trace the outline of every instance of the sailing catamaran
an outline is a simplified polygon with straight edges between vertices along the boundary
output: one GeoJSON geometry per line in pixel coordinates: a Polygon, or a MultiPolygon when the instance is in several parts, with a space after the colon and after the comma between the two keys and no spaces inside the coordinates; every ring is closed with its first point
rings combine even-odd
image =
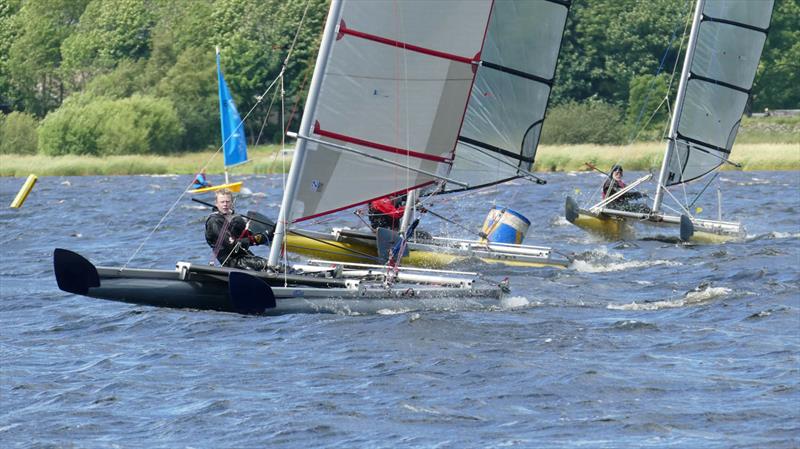
{"type": "Polygon", "coordinates": [[[637,180],[615,194],[586,209],[581,209],[573,198],[567,196],[565,214],[568,221],[583,228],[615,238],[633,235],[632,223],[679,226],[681,241],[717,242],[741,238],[746,234],[742,224],[737,222],[701,219],[693,216],[688,207],[681,206],[680,215],[670,215],[664,212],[664,194],[672,195],[667,188],[703,178],[717,170],[728,161],[741,119],[746,106],[767,33],[772,14],[773,0],[745,1],[713,0],[697,0],[664,156],[651,211],[647,213],[618,210],[608,205],[649,178],[649,175],[637,180]]]}
{"type": "Polygon", "coordinates": [[[61,290],[86,296],[142,304],[266,314],[337,311],[366,312],[391,307],[410,309],[437,307],[458,308],[498,304],[508,285],[490,282],[473,273],[425,270],[388,266],[319,261],[289,267],[281,260],[290,226],[300,220],[327,214],[376,197],[424,187],[443,179],[452,162],[459,130],[466,109],[493,4],[492,0],[460,2],[446,0],[396,3],[332,0],[298,135],[298,140],[284,192],[269,258],[270,271],[256,272],[179,262],[175,270],[134,269],[125,267],[98,267],[74,252],[56,248],[53,268],[61,290]]]}
{"type": "Polygon", "coordinates": [[[190,190],[187,193],[197,194],[224,189],[239,192],[243,183],[241,181],[230,183],[228,170],[233,167],[248,162],[246,136],[243,124],[222,72],[220,62],[220,54],[218,46],[216,52],[216,60],[218,80],[218,93],[220,109],[221,132],[223,145],[223,152],[225,172],[225,184],[217,185],[190,190]]]}
{"type": "MultiPolygon", "coordinates": [[[[457,145],[453,153],[439,156],[452,161],[449,173],[450,181],[427,187],[429,193],[449,193],[495,186],[519,178],[539,180],[529,172],[533,164],[555,73],[557,61],[570,4],[569,0],[545,0],[541,1],[503,1],[494,3],[482,50],[470,63],[476,73],[470,91],[469,103],[457,136],[457,145]]],[[[546,266],[565,267],[570,263],[569,258],[548,247],[521,244],[521,238],[512,242],[493,241],[485,236],[471,240],[415,235],[408,241],[403,263],[407,265],[437,268],[465,259],[479,259],[488,263],[534,267],[546,266]]],[[[399,235],[384,229],[366,231],[336,228],[331,233],[303,230],[287,236],[288,251],[315,257],[330,257],[353,262],[372,263],[388,259],[387,250],[414,220],[414,199],[419,193],[411,191],[399,235]]],[[[330,87],[343,90],[335,93],[331,107],[348,98],[354,86],[374,92],[370,102],[357,107],[371,108],[371,103],[396,94],[390,90],[373,88],[375,81],[343,68],[340,77],[348,82],[330,87]]],[[[330,118],[314,129],[317,138],[328,137],[343,142],[357,143],[386,154],[397,149],[364,139],[357,140],[329,130],[330,118]]],[[[436,123],[424,130],[434,138],[445,130],[436,123]]],[[[387,115],[378,118],[380,123],[396,120],[391,111],[376,111],[387,115]]],[[[375,199],[380,190],[369,190],[370,195],[358,197],[361,203],[375,199]]],[[[514,220],[512,211],[499,207],[504,217],[499,220],[514,220]]],[[[346,26],[339,32],[367,39],[372,37],[354,33],[346,26]]],[[[421,159],[417,154],[409,153],[407,157],[421,159]]],[[[344,119],[352,118],[350,114],[339,114],[344,119]]],[[[410,106],[408,112],[416,113],[410,106]]]]}

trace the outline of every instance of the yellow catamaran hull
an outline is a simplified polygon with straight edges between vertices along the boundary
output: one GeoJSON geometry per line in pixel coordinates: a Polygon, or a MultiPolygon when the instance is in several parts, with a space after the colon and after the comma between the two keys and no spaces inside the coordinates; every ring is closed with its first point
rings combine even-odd
{"type": "MultiPolygon", "coordinates": [[[[564,268],[570,264],[567,259],[551,258],[534,260],[534,258],[511,252],[490,251],[480,248],[470,251],[462,250],[444,245],[420,244],[409,242],[408,247],[408,255],[402,258],[402,265],[426,268],[443,268],[449,265],[470,259],[479,260],[485,263],[524,267],[549,267],[564,268]]],[[[379,263],[383,260],[378,255],[377,245],[368,239],[303,231],[299,233],[289,234],[286,239],[287,250],[292,253],[305,255],[314,258],[325,258],[344,262],[367,263],[379,263]]]]}
{"type": "Polygon", "coordinates": [[[636,231],[634,225],[638,224],[671,228],[673,234],[683,241],[706,244],[716,244],[740,240],[745,237],[745,231],[739,223],[694,219],[690,219],[685,216],[678,217],[619,211],[611,209],[604,209],[597,213],[579,208],[573,198],[567,198],[565,209],[565,217],[571,223],[593,234],[610,240],[631,239],[636,238],[636,231]]]}

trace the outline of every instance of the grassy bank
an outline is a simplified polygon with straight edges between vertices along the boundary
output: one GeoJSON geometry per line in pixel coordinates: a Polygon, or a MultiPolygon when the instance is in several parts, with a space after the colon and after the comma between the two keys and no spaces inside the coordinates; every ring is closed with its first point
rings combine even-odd
{"type": "MultiPolygon", "coordinates": [[[[221,153],[214,151],[207,151],[161,156],[134,155],[101,157],[85,156],[69,156],[53,157],[38,155],[0,155],[0,176],[11,176],[22,177],[32,173],[40,176],[120,175],[153,174],[195,174],[205,165],[209,174],[223,174],[223,159],[221,153]]],[[[255,174],[278,173],[289,168],[291,153],[283,156],[278,145],[268,145],[248,149],[248,155],[252,162],[232,168],[231,173],[255,174]]]]}
{"type": "MultiPolygon", "coordinates": [[[[74,156],[52,157],[37,155],[0,155],[0,176],[24,177],[31,173],[41,176],[170,174],[194,174],[206,164],[209,175],[223,173],[222,156],[212,151],[166,156],[120,156],[102,157],[74,156]]],[[[538,172],[561,171],[586,171],[585,162],[591,162],[604,169],[621,162],[626,170],[647,170],[660,166],[665,146],[660,141],[621,146],[580,145],[558,146],[540,145],[535,168],[538,172]]],[[[800,170],[800,143],[737,143],[734,148],[732,160],[743,165],[743,170],[800,170]]],[[[255,174],[278,173],[289,168],[291,153],[282,156],[279,146],[262,146],[248,150],[252,162],[232,169],[233,174],[255,174]]],[[[736,169],[729,164],[723,169],[736,169]]]]}
{"type": "MultiPolygon", "coordinates": [[[[616,163],[621,163],[626,170],[647,170],[661,166],[665,145],[659,142],[652,142],[621,146],[576,145],[572,146],[540,146],[537,155],[536,170],[541,172],[558,171],[588,171],[585,162],[590,162],[602,169],[607,169],[616,163]]],[[[800,170],[800,143],[736,143],[733,149],[731,160],[742,165],[742,170],[752,171],[757,170],[800,170]]],[[[738,169],[729,164],[724,164],[723,170],[738,169]]]]}

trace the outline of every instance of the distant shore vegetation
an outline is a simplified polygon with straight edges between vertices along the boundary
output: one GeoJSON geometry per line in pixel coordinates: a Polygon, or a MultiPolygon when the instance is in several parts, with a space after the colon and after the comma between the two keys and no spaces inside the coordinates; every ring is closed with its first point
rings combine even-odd
{"type": "MultiPolygon", "coordinates": [[[[219,46],[222,69],[241,114],[255,162],[241,168],[260,174],[284,170],[267,162],[287,129],[297,129],[329,1],[321,0],[5,0],[0,7],[0,176],[22,176],[32,171],[41,174],[120,174],[196,172],[219,144],[220,132],[215,47],[219,46]],[[292,54],[284,71],[285,107],[281,112],[277,89],[266,91],[281,71],[288,54],[292,54]]],[[[686,0],[597,0],[572,2],[535,167],[539,171],[580,169],[584,161],[617,160],[609,154],[633,153],[643,169],[661,157],[658,142],[662,138],[676,90],[672,73],[680,73],[681,34],[692,9],[686,0]]],[[[767,110],[800,108],[800,32],[800,1],[778,0],[775,4],[769,33],[732,159],[744,163],[745,169],[797,169],[798,117],[754,117],[767,110]],[[759,144],[768,155],[748,154],[759,144]]],[[[221,170],[221,162],[209,170],[221,170]]]]}

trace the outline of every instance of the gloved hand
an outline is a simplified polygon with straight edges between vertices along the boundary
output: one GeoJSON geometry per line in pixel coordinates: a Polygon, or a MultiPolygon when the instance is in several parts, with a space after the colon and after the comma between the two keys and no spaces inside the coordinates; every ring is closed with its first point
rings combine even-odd
{"type": "Polygon", "coordinates": [[[427,213],[428,211],[428,209],[423,206],[419,205],[418,207],[417,205],[417,211],[421,213],[427,213]]]}
{"type": "Polygon", "coordinates": [[[267,243],[267,239],[264,235],[259,233],[260,234],[257,234],[253,235],[253,240],[256,245],[260,245],[266,243],[267,243]]]}

